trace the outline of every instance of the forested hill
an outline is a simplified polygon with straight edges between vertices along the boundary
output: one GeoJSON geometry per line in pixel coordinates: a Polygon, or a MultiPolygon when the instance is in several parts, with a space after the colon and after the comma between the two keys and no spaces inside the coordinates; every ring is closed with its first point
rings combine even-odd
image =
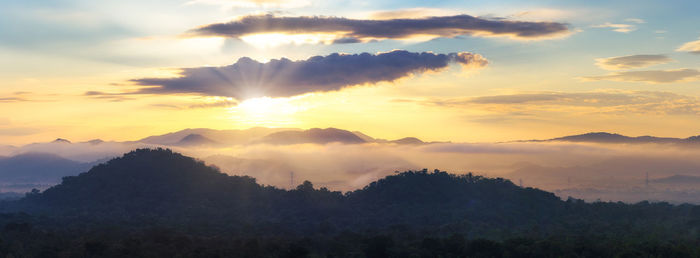
{"type": "Polygon", "coordinates": [[[95,167],[77,176],[64,178],[62,183],[43,192],[29,194],[24,199],[3,204],[4,212],[24,212],[57,221],[62,225],[107,224],[117,222],[135,227],[158,225],[187,228],[200,231],[219,230],[249,234],[310,234],[321,231],[362,230],[383,230],[398,227],[427,230],[433,232],[461,232],[467,234],[511,234],[537,228],[543,232],[590,231],[599,226],[640,227],[650,224],[665,225],[668,230],[697,230],[700,214],[699,206],[639,203],[634,205],[618,203],[600,203],[588,204],[578,200],[562,201],[551,193],[535,189],[518,187],[508,180],[487,178],[470,174],[454,175],[439,171],[409,171],[389,176],[358,190],[346,193],[334,192],[324,188],[315,189],[309,181],[290,191],[259,185],[250,177],[229,176],[192,158],[165,149],[139,149],[95,167]]]}

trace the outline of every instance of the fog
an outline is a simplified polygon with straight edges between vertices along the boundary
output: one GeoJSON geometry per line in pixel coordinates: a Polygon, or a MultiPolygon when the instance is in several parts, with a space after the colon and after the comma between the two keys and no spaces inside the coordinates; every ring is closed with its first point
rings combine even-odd
{"type": "Polygon", "coordinates": [[[326,187],[332,190],[349,191],[363,187],[369,183],[398,171],[424,169],[438,169],[457,174],[471,173],[493,177],[503,177],[526,187],[534,187],[553,192],[563,198],[572,197],[593,201],[597,200],[635,202],[644,200],[700,203],[700,185],[697,181],[689,182],[682,180],[658,180],[677,175],[700,177],[700,148],[685,145],[663,144],[604,144],[549,142],[485,143],[440,143],[407,145],[387,143],[345,144],[336,143],[324,144],[273,145],[267,144],[247,144],[230,147],[188,147],[166,146],[154,144],[105,142],[96,144],[86,143],[59,143],[55,142],[3,149],[2,155],[9,156],[30,152],[44,152],[56,154],[68,159],[84,162],[90,162],[118,156],[133,149],[147,147],[165,147],[199,159],[219,168],[222,172],[232,175],[246,175],[256,178],[259,183],[289,189],[309,179],[317,187],[326,187]]]}

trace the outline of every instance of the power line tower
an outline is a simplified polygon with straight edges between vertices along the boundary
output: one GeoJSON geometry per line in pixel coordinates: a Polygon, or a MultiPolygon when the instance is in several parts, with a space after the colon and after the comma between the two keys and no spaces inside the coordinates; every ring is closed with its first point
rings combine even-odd
{"type": "Polygon", "coordinates": [[[519,184],[522,189],[523,187],[523,180],[521,179],[519,179],[519,184]]]}
{"type": "Polygon", "coordinates": [[[645,183],[645,185],[648,189],[649,185],[649,172],[646,172],[645,183]]]}
{"type": "Polygon", "coordinates": [[[290,189],[294,189],[295,185],[294,184],[294,172],[292,171],[290,171],[290,189]]]}

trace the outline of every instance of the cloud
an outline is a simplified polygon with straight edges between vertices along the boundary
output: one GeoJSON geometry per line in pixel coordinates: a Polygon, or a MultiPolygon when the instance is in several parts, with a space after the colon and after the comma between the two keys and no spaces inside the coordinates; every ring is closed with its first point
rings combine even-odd
{"type": "Polygon", "coordinates": [[[437,99],[422,101],[422,104],[463,109],[475,109],[488,111],[499,115],[495,116],[491,115],[478,119],[478,121],[494,122],[512,119],[521,120],[530,120],[538,118],[538,113],[547,112],[589,114],[631,114],[654,115],[700,115],[700,98],[666,92],[642,91],[603,91],[601,92],[547,92],[484,96],[467,98],[437,99]]]}
{"type": "Polygon", "coordinates": [[[186,3],[186,5],[202,4],[209,5],[216,5],[220,6],[225,9],[240,8],[297,8],[307,6],[311,4],[311,2],[307,0],[193,0],[186,3]]]}
{"type": "Polygon", "coordinates": [[[417,53],[399,50],[376,54],[361,53],[349,55],[336,53],[326,56],[315,56],[305,60],[293,61],[285,58],[272,60],[266,63],[261,63],[246,57],[240,59],[232,65],[219,67],[184,68],[178,78],[146,78],[131,80],[139,85],[146,86],[134,93],[141,94],[166,94],[191,93],[200,95],[229,97],[239,100],[260,97],[289,97],[306,93],[335,91],[351,86],[389,82],[414,74],[418,74],[429,71],[438,71],[448,67],[452,63],[457,63],[463,66],[478,67],[487,65],[487,60],[478,54],[466,53],[436,54],[427,52],[417,53]]]}
{"type": "Polygon", "coordinates": [[[610,28],[614,31],[616,32],[627,33],[636,30],[636,26],[628,24],[616,24],[608,22],[605,22],[607,23],[591,26],[594,28],[610,28]]]}
{"type": "Polygon", "coordinates": [[[642,68],[654,65],[668,63],[674,60],[664,55],[630,55],[628,56],[624,56],[605,58],[596,59],[596,65],[604,69],[609,70],[624,70],[638,68],[642,68]]]}
{"type": "Polygon", "coordinates": [[[83,95],[90,98],[109,101],[112,102],[120,102],[134,99],[127,97],[122,93],[110,93],[98,91],[88,91],[83,94],[83,95]]]}
{"type": "Polygon", "coordinates": [[[506,36],[518,39],[536,39],[549,38],[569,33],[569,29],[566,24],[554,22],[532,22],[486,19],[467,15],[441,16],[407,19],[388,19],[384,20],[360,19],[352,19],[336,17],[280,17],[268,14],[247,16],[235,21],[207,25],[190,31],[189,36],[216,36],[238,38],[250,35],[271,33],[292,34],[332,34],[339,38],[347,39],[352,38],[362,42],[379,39],[403,39],[417,36],[452,37],[463,35],[484,36],[506,36]]]}
{"type": "Polygon", "coordinates": [[[370,18],[380,20],[403,19],[408,19],[420,17],[430,17],[452,15],[458,15],[458,12],[455,10],[442,9],[430,8],[422,8],[409,8],[397,10],[393,10],[379,11],[371,13],[370,18]]]}
{"type": "Polygon", "coordinates": [[[223,108],[236,106],[240,103],[239,102],[234,100],[217,100],[219,101],[208,102],[197,104],[193,104],[188,106],[189,109],[210,108],[223,108]]]}
{"type": "Polygon", "coordinates": [[[627,18],[629,19],[625,19],[625,21],[639,24],[643,24],[647,22],[646,21],[642,19],[636,18],[627,18]]]}
{"type": "Polygon", "coordinates": [[[689,69],[666,70],[631,71],[618,72],[606,75],[581,77],[584,81],[599,81],[603,80],[618,81],[636,82],[657,83],[668,83],[688,81],[692,81],[700,79],[700,71],[693,69],[689,69]]]}
{"type": "Polygon", "coordinates": [[[0,97],[0,103],[5,103],[22,102],[27,101],[26,99],[15,97],[0,97]]]}
{"type": "Polygon", "coordinates": [[[700,40],[696,40],[698,41],[694,41],[688,42],[684,44],[675,51],[682,52],[688,52],[696,54],[700,54],[700,40]]]}

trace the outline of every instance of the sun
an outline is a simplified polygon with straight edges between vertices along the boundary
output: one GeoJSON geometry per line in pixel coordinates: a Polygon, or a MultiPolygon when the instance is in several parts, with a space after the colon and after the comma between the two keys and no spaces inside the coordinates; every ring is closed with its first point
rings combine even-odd
{"type": "Polygon", "coordinates": [[[229,112],[232,120],[251,126],[278,127],[298,124],[295,114],[306,109],[302,103],[296,103],[297,98],[278,98],[263,97],[245,100],[234,107],[229,108],[229,112]]]}

